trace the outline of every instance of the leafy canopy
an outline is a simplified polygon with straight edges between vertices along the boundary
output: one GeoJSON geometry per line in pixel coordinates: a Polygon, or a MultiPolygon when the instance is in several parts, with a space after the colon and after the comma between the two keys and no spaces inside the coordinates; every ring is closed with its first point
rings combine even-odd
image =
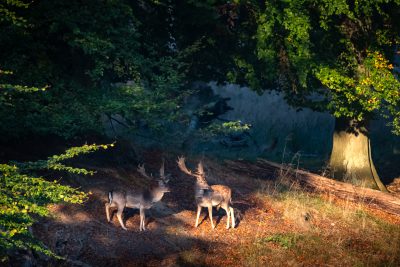
{"type": "Polygon", "coordinates": [[[198,49],[198,42],[187,43],[178,50],[172,49],[169,24],[165,22],[170,16],[160,1],[144,3],[120,0],[116,1],[102,1],[92,0],[81,3],[70,1],[56,1],[44,0],[21,6],[19,1],[8,1],[0,6],[8,15],[6,19],[0,21],[0,50],[7,52],[0,55],[0,112],[2,139],[11,139],[19,136],[40,135],[55,135],[68,139],[80,136],[103,133],[104,116],[111,120],[123,117],[122,121],[131,131],[145,125],[152,129],[159,129],[165,121],[175,119],[183,98],[187,94],[185,77],[187,72],[188,56],[198,49]],[[36,94],[26,94],[27,91],[41,91],[36,94]]]}
{"type": "Polygon", "coordinates": [[[238,14],[240,24],[236,28],[236,35],[249,50],[254,51],[237,57],[236,64],[227,76],[233,81],[243,81],[258,91],[263,84],[272,84],[284,91],[288,102],[296,106],[305,106],[320,110],[327,110],[335,116],[358,121],[367,121],[378,115],[389,117],[393,132],[399,134],[400,104],[398,71],[395,65],[396,48],[400,42],[400,23],[398,19],[400,7],[400,0],[364,0],[360,1],[332,0],[286,0],[284,1],[237,1],[238,10],[247,10],[238,14]],[[242,30],[244,23],[258,29],[248,34],[242,30]],[[253,16],[241,22],[239,17],[248,16],[249,12],[253,16]]]}

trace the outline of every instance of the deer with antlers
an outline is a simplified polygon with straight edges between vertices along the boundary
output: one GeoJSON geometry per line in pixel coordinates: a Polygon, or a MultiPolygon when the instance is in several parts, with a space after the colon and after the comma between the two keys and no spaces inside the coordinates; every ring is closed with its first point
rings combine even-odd
{"type": "MultiPolygon", "coordinates": [[[[168,177],[170,175],[165,175],[164,170],[164,160],[160,169],[160,176],[156,184],[149,187],[143,190],[135,192],[136,191],[123,192],[125,191],[110,191],[108,195],[109,202],[105,204],[106,214],[108,222],[110,222],[110,208],[117,208],[117,217],[121,226],[125,230],[127,230],[123,222],[122,218],[122,214],[125,207],[139,209],[140,211],[140,231],[146,230],[145,225],[145,210],[149,209],[157,202],[161,200],[165,192],[170,192],[167,184],[169,180],[168,177]]],[[[144,165],[138,165],[138,172],[147,178],[153,180],[152,176],[147,175],[145,170],[144,165]]]]}
{"type": "Polygon", "coordinates": [[[185,157],[179,157],[177,162],[180,170],[185,173],[196,178],[195,189],[195,198],[197,206],[197,215],[195,225],[196,228],[198,225],[200,214],[203,207],[208,208],[209,215],[211,222],[212,229],[215,228],[212,217],[212,207],[217,207],[218,210],[220,206],[226,211],[227,217],[227,222],[226,229],[230,228],[230,219],[232,223],[232,228],[235,228],[235,220],[233,207],[231,205],[231,190],[228,186],[220,185],[215,185],[209,186],[206,180],[206,176],[204,170],[201,160],[198,164],[197,170],[194,174],[192,171],[188,170],[185,164],[185,157]]]}

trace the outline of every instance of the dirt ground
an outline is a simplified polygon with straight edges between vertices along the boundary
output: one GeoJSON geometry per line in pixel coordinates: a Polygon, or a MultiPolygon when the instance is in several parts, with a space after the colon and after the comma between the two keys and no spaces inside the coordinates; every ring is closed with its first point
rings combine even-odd
{"type": "MultiPolygon", "coordinates": [[[[260,190],[259,183],[253,182],[257,179],[272,180],[276,174],[261,171],[262,167],[254,165],[253,169],[248,172],[238,173],[230,169],[226,165],[205,159],[206,170],[210,184],[228,184],[233,190],[233,202],[237,224],[235,229],[225,229],[227,217],[222,209],[218,212],[214,210],[213,221],[217,222],[216,229],[212,230],[206,210],[203,209],[200,226],[195,229],[194,178],[179,172],[172,155],[166,162],[166,172],[172,175],[169,183],[171,192],[166,194],[163,199],[147,212],[146,223],[147,231],[139,232],[139,215],[137,210],[126,209],[123,216],[128,231],[122,230],[114,213],[111,224],[106,219],[104,205],[107,201],[107,192],[111,190],[145,186],[148,182],[135,170],[135,166],[120,168],[109,168],[91,167],[98,171],[93,177],[77,177],[69,178],[74,186],[79,186],[85,191],[90,193],[89,200],[82,205],[65,206],[61,205],[51,206],[54,216],[50,219],[44,219],[34,227],[34,234],[59,255],[68,258],[68,262],[59,262],[55,265],[96,266],[242,266],[254,265],[246,261],[242,254],[243,249],[254,244],[255,237],[262,237],[284,232],[301,232],[307,230],[301,222],[284,218],[282,207],[275,207],[272,201],[258,199],[257,194],[260,190]]],[[[299,259],[293,258],[276,262],[276,257],[266,258],[261,261],[269,265],[316,266],[324,263],[299,259]]],[[[160,161],[149,156],[144,158],[146,170],[155,172],[158,170],[160,161]]],[[[320,220],[320,227],[330,228],[330,223],[320,220]]],[[[400,218],[390,217],[394,223],[400,223],[400,218]]],[[[198,163],[188,159],[191,167],[198,163]]],[[[274,250],[274,243],[268,247],[274,250]]],[[[335,263],[340,264],[340,259],[335,263]]]]}

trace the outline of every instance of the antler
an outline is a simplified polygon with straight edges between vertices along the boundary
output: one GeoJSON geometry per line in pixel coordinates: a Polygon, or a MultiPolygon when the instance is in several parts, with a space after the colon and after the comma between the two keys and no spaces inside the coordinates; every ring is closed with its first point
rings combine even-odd
{"type": "Polygon", "coordinates": [[[164,180],[167,178],[165,174],[165,170],[164,166],[165,164],[165,160],[163,157],[162,162],[162,164],[159,172],[160,174],[160,178],[164,180]]]}
{"type": "Polygon", "coordinates": [[[183,157],[178,157],[178,159],[177,163],[180,170],[187,174],[193,176],[197,176],[195,175],[189,170],[187,168],[185,164],[185,158],[183,157]]]}
{"type": "Polygon", "coordinates": [[[197,171],[200,176],[204,176],[204,169],[202,161],[201,160],[198,164],[197,171]]]}
{"type": "Polygon", "coordinates": [[[140,165],[139,163],[137,171],[145,177],[151,179],[151,177],[147,175],[146,170],[145,172],[144,164],[140,165]]]}

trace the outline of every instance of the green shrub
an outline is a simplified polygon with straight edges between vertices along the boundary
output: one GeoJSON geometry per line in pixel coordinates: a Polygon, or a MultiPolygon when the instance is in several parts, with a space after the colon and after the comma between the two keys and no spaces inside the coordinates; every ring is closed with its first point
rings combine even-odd
{"type": "Polygon", "coordinates": [[[50,204],[61,203],[81,204],[86,200],[87,194],[75,188],[60,184],[58,180],[49,181],[40,176],[38,177],[31,173],[35,170],[47,169],[48,170],[60,170],[77,174],[93,174],[93,172],[87,170],[64,165],[61,161],[101,149],[105,149],[114,144],[106,145],[97,145],[96,144],[70,148],[63,154],[50,157],[46,160],[40,160],[35,162],[19,163],[15,162],[10,164],[0,164],[0,262],[7,261],[9,252],[14,249],[31,249],[38,252],[41,252],[49,256],[59,257],[49,250],[39,241],[35,239],[29,229],[36,220],[40,217],[49,216],[49,211],[46,207],[50,204]]]}

